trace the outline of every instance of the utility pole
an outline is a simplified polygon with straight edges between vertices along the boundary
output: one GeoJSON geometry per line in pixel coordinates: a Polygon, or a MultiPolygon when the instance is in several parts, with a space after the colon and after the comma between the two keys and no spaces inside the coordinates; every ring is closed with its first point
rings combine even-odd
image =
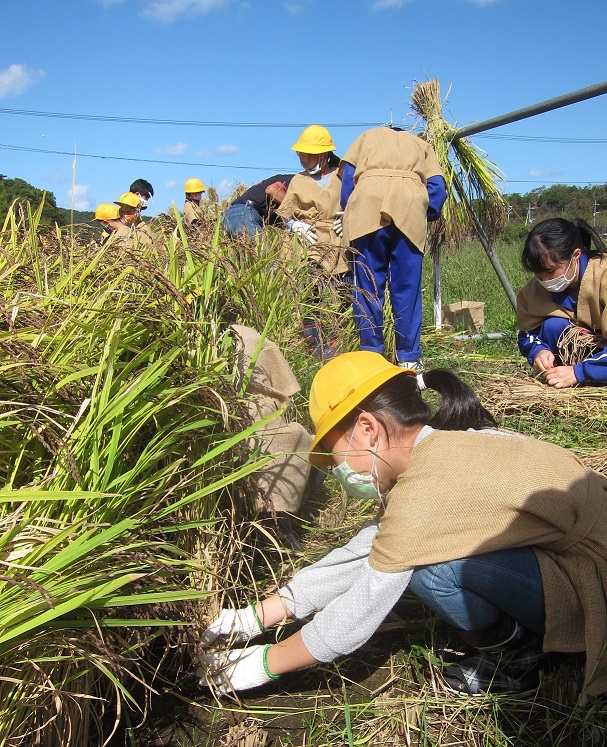
{"type": "Polygon", "coordinates": [[[508,202],[507,207],[507,224],[509,225],[512,212],[512,207],[508,202]]]}
{"type": "Polygon", "coordinates": [[[532,211],[536,208],[529,203],[528,206],[527,215],[525,221],[525,225],[529,225],[533,223],[532,211]]]}
{"type": "Polygon", "coordinates": [[[595,197],[594,199],[593,212],[593,226],[596,227],[596,217],[599,211],[598,209],[600,206],[595,197]]]}

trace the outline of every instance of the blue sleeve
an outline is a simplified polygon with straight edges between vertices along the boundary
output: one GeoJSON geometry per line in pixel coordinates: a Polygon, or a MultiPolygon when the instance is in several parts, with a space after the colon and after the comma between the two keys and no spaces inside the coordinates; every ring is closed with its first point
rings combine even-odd
{"type": "Polygon", "coordinates": [[[539,330],[525,331],[518,331],[518,340],[517,340],[520,353],[527,359],[528,363],[532,366],[536,356],[542,349],[551,350],[550,346],[544,343],[538,335],[539,330]]]}
{"type": "Polygon", "coordinates": [[[354,180],[355,168],[352,164],[345,162],[341,177],[342,182],[340,199],[341,209],[344,210],[349,199],[354,189],[354,180]]]}
{"type": "Polygon", "coordinates": [[[578,363],[573,366],[575,376],[580,383],[587,383],[607,385],[607,350],[601,349],[592,356],[578,363]]]}
{"type": "Polygon", "coordinates": [[[427,221],[431,222],[438,219],[442,208],[447,196],[446,185],[443,176],[433,176],[428,178],[426,185],[429,198],[429,203],[427,213],[427,221]]]}

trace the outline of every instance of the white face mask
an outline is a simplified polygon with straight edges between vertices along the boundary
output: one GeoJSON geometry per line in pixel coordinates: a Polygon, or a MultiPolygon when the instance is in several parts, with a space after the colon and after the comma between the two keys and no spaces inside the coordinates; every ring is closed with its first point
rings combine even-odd
{"type": "Polygon", "coordinates": [[[147,207],[148,203],[147,199],[144,198],[140,196],[140,210],[145,210],[147,207]]]}
{"type": "Polygon", "coordinates": [[[363,500],[375,500],[382,497],[376,485],[379,483],[376,466],[378,443],[375,446],[373,454],[373,460],[370,474],[363,474],[356,472],[347,462],[347,456],[358,422],[352,433],[344,461],[332,469],[332,474],[348,494],[356,498],[363,500]]]}
{"type": "Polygon", "coordinates": [[[547,290],[553,293],[561,292],[570,286],[576,278],[577,274],[577,269],[575,269],[572,277],[568,279],[567,274],[573,261],[573,257],[572,257],[567,268],[563,274],[559,276],[543,281],[536,278],[539,284],[547,290]]]}
{"type": "Polygon", "coordinates": [[[307,173],[312,176],[316,175],[321,172],[322,168],[322,166],[319,161],[317,165],[311,168],[306,169],[307,173]]]}

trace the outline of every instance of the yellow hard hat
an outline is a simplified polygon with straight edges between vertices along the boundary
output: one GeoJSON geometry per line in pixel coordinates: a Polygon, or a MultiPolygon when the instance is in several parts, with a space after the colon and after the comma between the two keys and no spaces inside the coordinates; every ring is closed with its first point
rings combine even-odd
{"type": "Polygon", "coordinates": [[[127,192],[122,194],[120,198],[113,202],[120,206],[130,207],[135,208],[139,208],[141,203],[139,195],[131,192],[127,192]]]}
{"type": "Polygon", "coordinates": [[[197,178],[191,178],[186,181],[184,190],[186,194],[189,193],[201,193],[207,190],[201,181],[197,178]]]}
{"type": "Polygon", "coordinates": [[[330,455],[317,452],[319,444],[327,433],[331,430],[355,408],[382,384],[400,374],[412,375],[414,372],[399,367],[391,363],[378,353],[367,351],[356,351],[339,355],[326,363],[317,373],[312,383],[309,399],[309,411],[315,430],[315,436],[310,449],[309,462],[316,466],[326,466],[332,463],[330,455]]]}
{"type": "Polygon", "coordinates": [[[119,207],[117,205],[108,203],[104,203],[97,206],[93,220],[103,221],[114,220],[119,219],[120,215],[119,207]]]}
{"type": "Polygon", "coordinates": [[[297,142],[291,148],[297,152],[312,154],[319,154],[334,151],[336,147],[328,130],[324,127],[320,125],[311,125],[303,130],[297,142]]]}

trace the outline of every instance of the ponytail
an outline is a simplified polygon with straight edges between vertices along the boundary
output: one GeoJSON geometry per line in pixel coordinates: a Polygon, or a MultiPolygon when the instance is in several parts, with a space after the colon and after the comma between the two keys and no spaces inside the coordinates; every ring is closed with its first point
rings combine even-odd
{"type": "Polygon", "coordinates": [[[466,430],[471,428],[477,430],[488,427],[496,427],[496,422],[493,417],[482,405],[473,390],[459,378],[447,370],[435,369],[423,374],[424,382],[427,388],[437,391],[441,396],[441,403],[439,408],[428,424],[439,430],[466,430]]]}
{"type": "Polygon", "coordinates": [[[471,388],[451,372],[440,369],[435,369],[416,376],[406,374],[395,376],[383,384],[369,396],[343,421],[345,426],[356,419],[361,411],[370,412],[387,427],[382,418],[382,414],[388,415],[394,421],[406,429],[421,425],[429,425],[438,430],[466,430],[471,428],[476,430],[498,426],[491,414],[484,408],[471,388]],[[422,398],[420,390],[431,389],[437,391],[441,396],[441,405],[433,416],[431,406],[422,398]]]}

